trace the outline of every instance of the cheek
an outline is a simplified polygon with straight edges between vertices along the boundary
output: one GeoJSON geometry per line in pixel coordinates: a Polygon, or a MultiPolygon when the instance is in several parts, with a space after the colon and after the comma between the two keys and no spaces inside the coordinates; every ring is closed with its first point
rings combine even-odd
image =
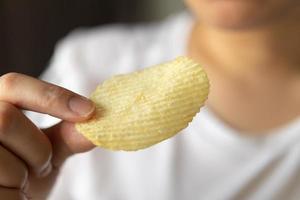
{"type": "Polygon", "coordinates": [[[258,26],[273,21],[286,14],[294,7],[299,4],[298,0],[185,0],[187,6],[202,23],[217,27],[239,29],[258,26]]]}

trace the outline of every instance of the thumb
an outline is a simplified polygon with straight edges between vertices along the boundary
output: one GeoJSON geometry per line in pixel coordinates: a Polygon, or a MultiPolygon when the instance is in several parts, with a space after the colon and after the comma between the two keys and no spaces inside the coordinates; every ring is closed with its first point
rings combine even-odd
{"type": "Polygon", "coordinates": [[[72,155],[78,153],[82,153],[93,149],[95,146],[76,130],[75,125],[74,123],[66,122],[64,121],[52,127],[43,130],[44,132],[47,136],[52,144],[53,151],[52,164],[55,167],[60,167],[67,158],[72,155]]]}

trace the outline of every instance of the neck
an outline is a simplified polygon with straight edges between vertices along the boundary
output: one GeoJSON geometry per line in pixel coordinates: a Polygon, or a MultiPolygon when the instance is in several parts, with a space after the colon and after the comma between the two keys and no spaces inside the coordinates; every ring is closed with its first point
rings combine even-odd
{"type": "Polygon", "coordinates": [[[280,126],[294,119],[300,115],[300,35],[300,16],[283,19],[271,25],[251,30],[236,30],[232,31],[216,29],[196,22],[190,38],[189,49],[188,54],[195,59],[200,61],[205,66],[211,81],[211,92],[209,96],[208,105],[221,118],[230,125],[238,129],[251,132],[265,132],[269,130],[280,126]]]}

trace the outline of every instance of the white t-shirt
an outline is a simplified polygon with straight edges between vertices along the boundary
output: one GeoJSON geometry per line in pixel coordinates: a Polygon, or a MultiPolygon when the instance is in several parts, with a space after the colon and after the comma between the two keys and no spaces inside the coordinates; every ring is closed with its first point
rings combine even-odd
{"type": "MultiPolygon", "coordinates": [[[[114,152],[98,148],[92,151],[74,156],[67,161],[49,198],[53,200],[186,200],[202,199],[206,200],[231,199],[267,200],[272,199],[300,199],[300,119],[294,121],[284,127],[274,131],[270,136],[258,137],[246,137],[229,127],[219,119],[207,108],[203,108],[188,127],[176,136],[150,148],[134,152],[114,152]]],[[[62,86],[84,95],[88,95],[98,83],[116,74],[132,72],[138,69],[172,59],[179,55],[185,54],[186,43],[192,22],[192,18],[185,13],[171,17],[160,23],[133,26],[117,25],[103,27],[90,30],[77,30],[59,44],[50,66],[43,75],[43,79],[62,86]]],[[[30,114],[31,118],[41,126],[47,126],[56,122],[55,119],[37,114],[30,114]]]]}

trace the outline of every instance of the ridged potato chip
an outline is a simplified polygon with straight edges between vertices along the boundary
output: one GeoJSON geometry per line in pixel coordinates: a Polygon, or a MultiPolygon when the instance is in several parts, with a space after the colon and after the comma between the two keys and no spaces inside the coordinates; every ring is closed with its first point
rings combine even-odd
{"type": "Polygon", "coordinates": [[[147,68],[143,70],[126,75],[118,75],[106,81],[97,87],[96,91],[91,95],[91,99],[96,105],[96,114],[92,119],[86,122],[76,124],[76,129],[97,146],[113,150],[123,150],[130,151],[142,149],[153,145],[174,135],[186,127],[200,109],[207,98],[209,90],[209,82],[206,74],[199,64],[192,60],[186,57],[179,57],[176,59],[166,63],[147,68]]]}

